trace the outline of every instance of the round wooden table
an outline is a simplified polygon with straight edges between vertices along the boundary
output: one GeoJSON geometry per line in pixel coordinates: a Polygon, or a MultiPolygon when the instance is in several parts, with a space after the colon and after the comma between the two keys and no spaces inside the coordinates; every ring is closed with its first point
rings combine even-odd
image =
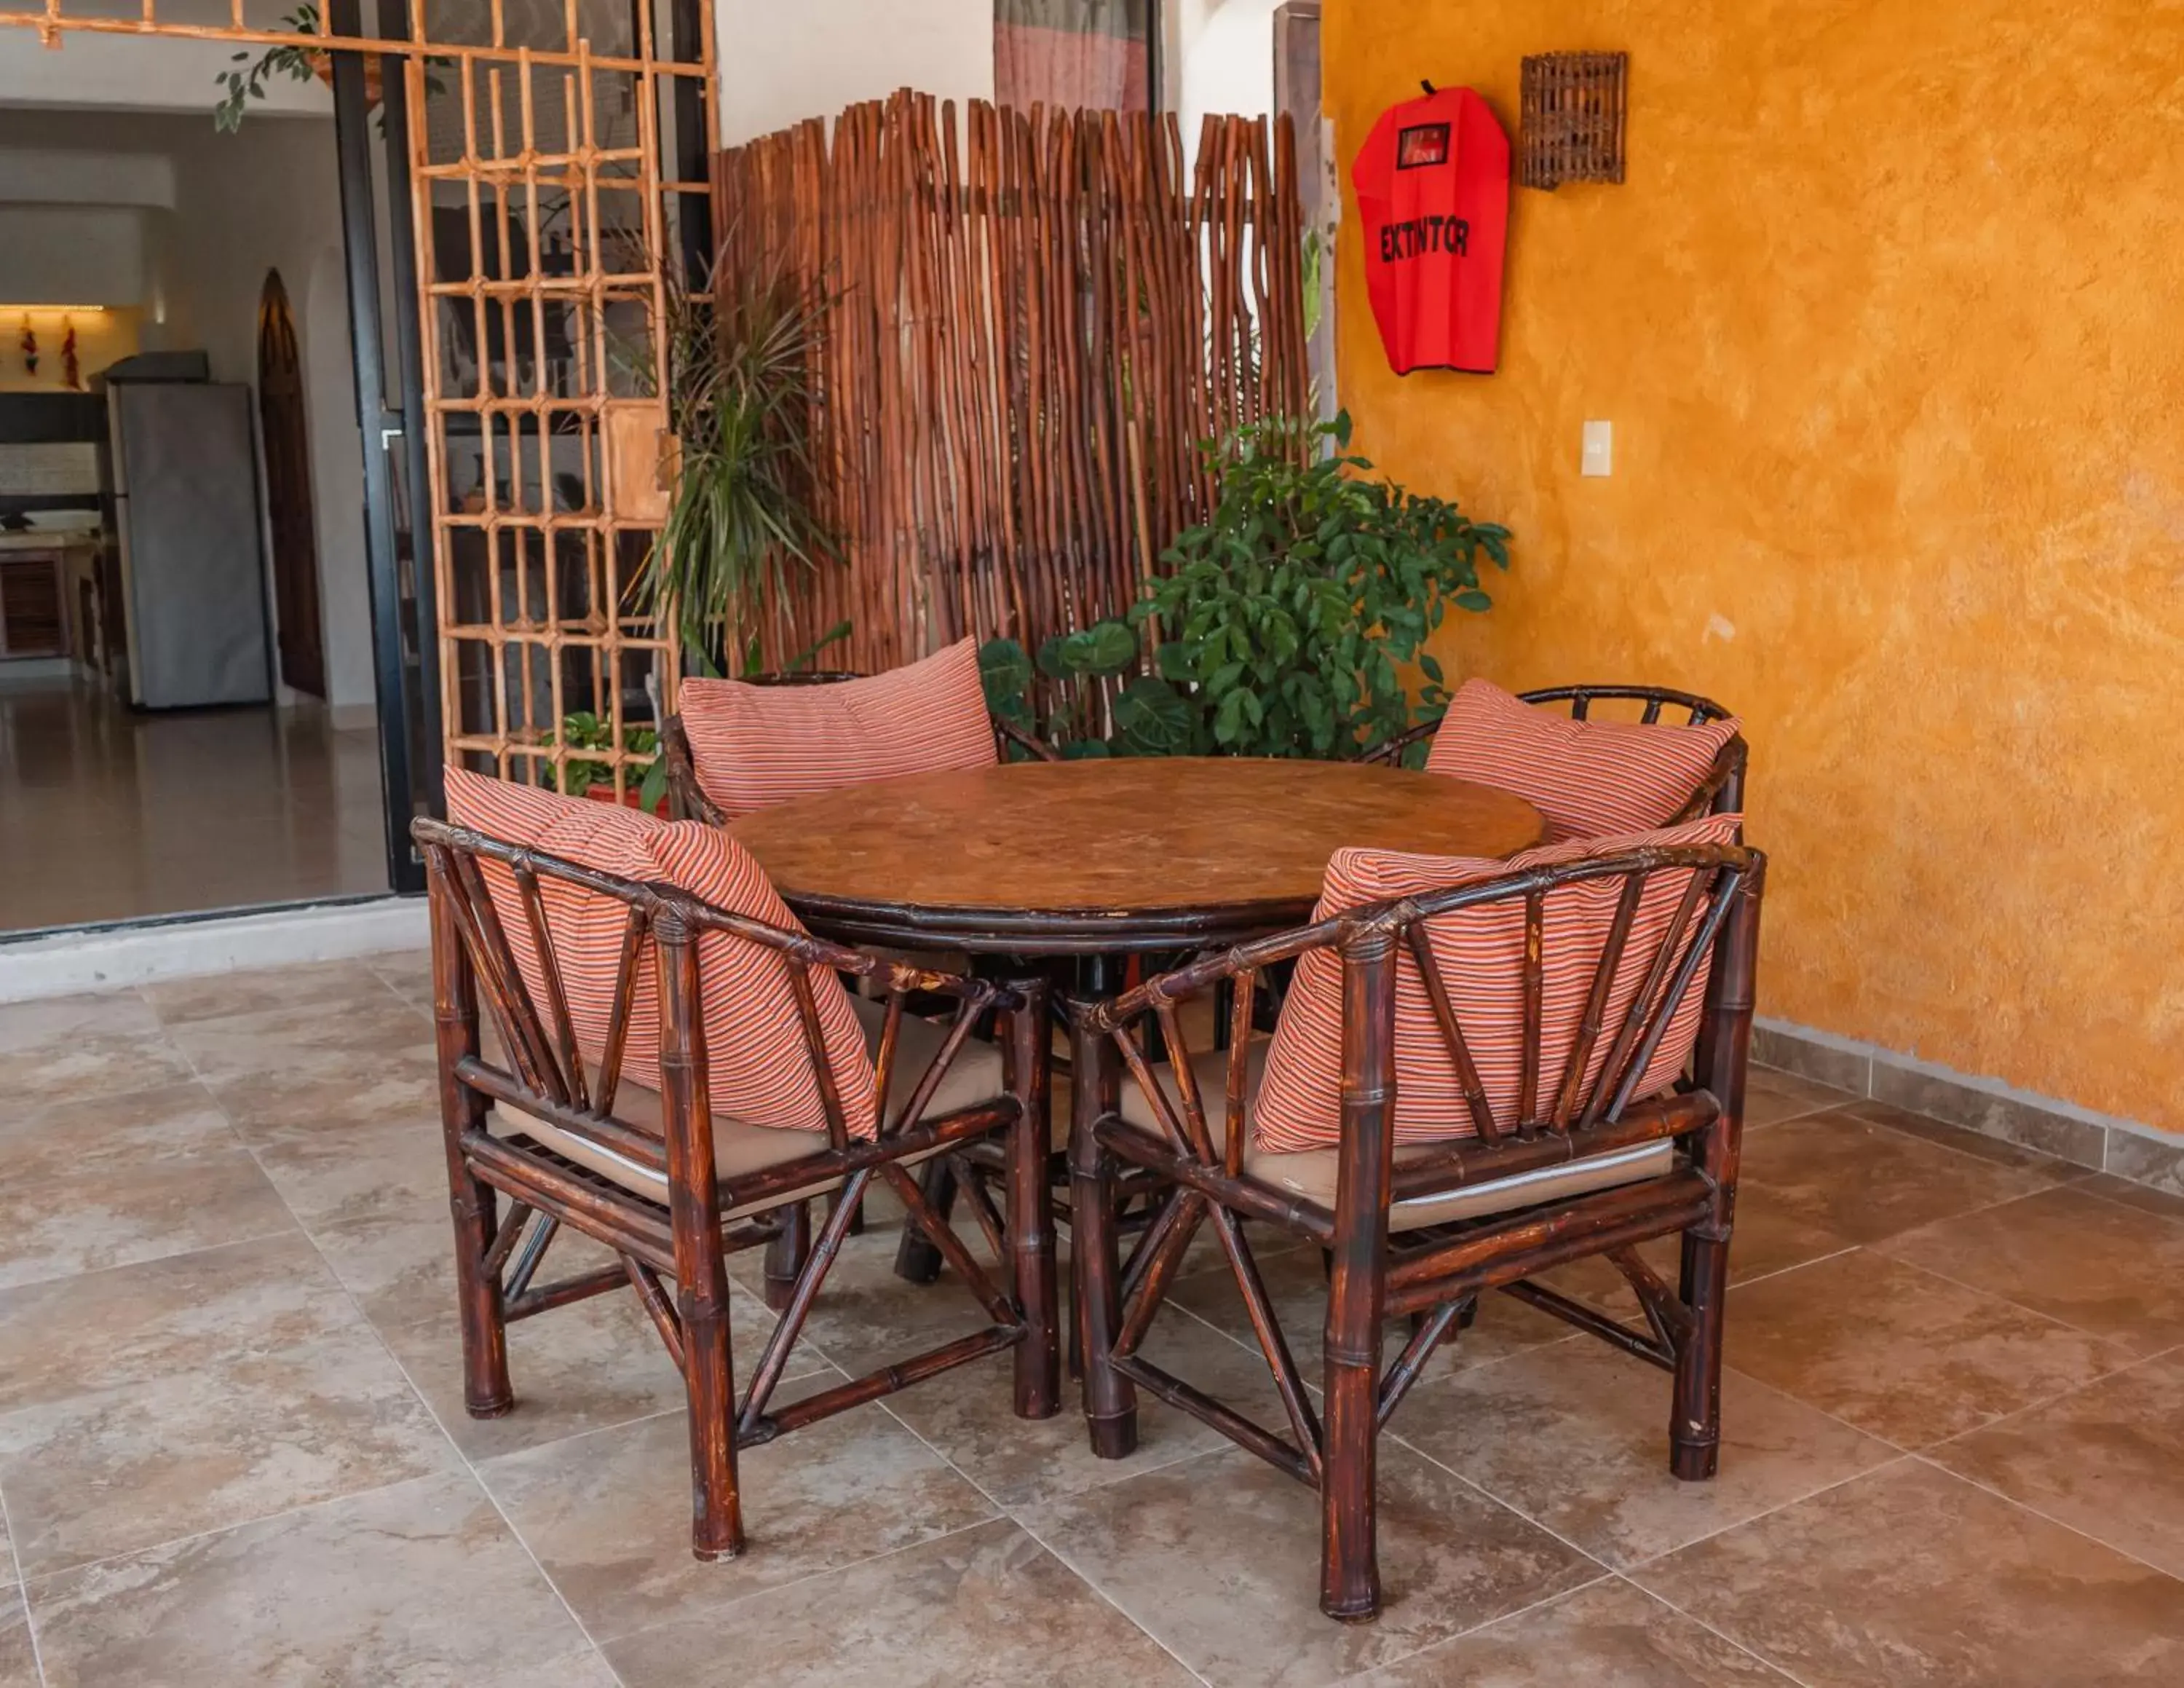
{"type": "Polygon", "coordinates": [[[1535,807],[1511,793],[1429,774],[1351,763],[1246,758],[1127,758],[1018,763],[910,776],[838,789],[755,812],[730,829],[766,869],[788,905],[812,928],[844,941],[1021,956],[1106,955],[1226,946],[1309,919],[1329,856],[1344,846],[1501,858],[1540,841],[1546,823],[1535,807]]]}

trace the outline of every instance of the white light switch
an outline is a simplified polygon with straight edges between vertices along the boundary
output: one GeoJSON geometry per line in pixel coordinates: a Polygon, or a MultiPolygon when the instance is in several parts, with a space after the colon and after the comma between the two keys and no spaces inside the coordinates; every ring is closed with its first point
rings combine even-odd
{"type": "Polygon", "coordinates": [[[1613,472],[1613,424],[1608,420],[1585,420],[1582,426],[1581,476],[1608,478],[1613,472]]]}

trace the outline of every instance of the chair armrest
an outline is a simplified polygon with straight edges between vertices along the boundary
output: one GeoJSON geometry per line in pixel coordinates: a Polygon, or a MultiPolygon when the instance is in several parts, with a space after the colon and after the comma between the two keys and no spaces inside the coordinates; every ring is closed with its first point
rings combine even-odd
{"type": "Polygon", "coordinates": [[[659,737],[660,753],[666,761],[671,814],[680,819],[694,819],[716,827],[727,824],[727,815],[705,794],[698,781],[687,734],[678,714],[670,714],[661,726],[659,737]]]}

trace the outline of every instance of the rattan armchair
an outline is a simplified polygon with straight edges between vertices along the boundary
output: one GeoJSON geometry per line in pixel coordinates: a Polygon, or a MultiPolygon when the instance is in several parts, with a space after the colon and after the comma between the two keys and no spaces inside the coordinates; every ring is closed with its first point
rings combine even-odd
{"type": "MultiPolygon", "coordinates": [[[[1643,725],[1660,724],[1665,712],[1674,712],[1669,724],[1701,725],[1732,718],[1734,712],[1719,702],[1700,696],[1664,688],[1626,685],[1591,684],[1540,689],[1517,694],[1523,702],[1536,706],[1567,704],[1572,719],[1586,720],[1596,700],[1641,704],[1638,719],[1643,725]]],[[[1702,784],[1673,820],[1688,819],[1708,813],[1730,813],[1742,809],[1748,754],[1745,741],[1741,735],[1731,737],[1722,748],[1702,784]]],[[[1400,766],[1407,752],[1419,744],[1429,744],[1442,725],[1438,718],[1416,725],[1360,754],[1357,761],[1400,766]]]]}
{"type": "MultiPolygon", "coordinates": [[[[677,818],[696,819],[715,825],[726,824],[727,816],[705,793],[698,780],[688,738],[679,714],[671,714],[660,726],[660,749],[666,762],[671,811],[677,818]]],[[[1055,763],[1061,759],[1056,749],[998,715],[990,715],[998,756],[1007,760],[1012,745],[1034,759],[1055,763]]],[[[838,684],[865,677],[846,670],[760,674],[743,677],[747,684],[763,685],[805,685],[838,684]]]]}
{"type": "Polygon", "coordinates": [[[1678,1478],[1707,1479],[1718,1464],[1724,1279],[1736,1183],[1763,858],[1738,847],[1658,847],[1548,866],[1357,910],[1205,959],[1107,1001],[1072,1003],[1073,1267],[1089,1432],[1096,1455],[1120,1459],[1136,1445],[1136,1391],[1148,1389],[1320,1493],[1323,1510],[1322,1610],[1340,1620],[1370,1620],[1381,1603],[1374,1528],[1376,1440],[1440,1344],[1455,1337],[1486,1291],[1508,1294],[1674,1374],[1669,1464],[1678,1478]],[[1340,1146],[1275,1155],[1256,1145],[1251,1121],[1267,1044],[1251,1040],[1255,994],[1263,970],[1319,949],[1340,957],[1340,1146]],[[1144,1357],[1141,1348],[1195,1232],[1207,1223],[1225,1254],[1285,1410],[1285,1427],[1260,1425],[1144,1357]],[[1464,1031],[1481,1004],[1445,981],[1428,940],[1428,922],[1499,903],[1522,907],[1523,955],[1500,1021],[1524,1027],[1513,1123],[1498,1126],[1464,1031]],[[1579,1020],[1563,1021],[1568,1053],[1559,1071],[1542,1070],[1543,914],[1554,892],[1590,880],[1616,882],[1615,911],[1579,1020]],[[1240,1221],[1328,1251],[1323,1395],[1317,1403],[1292,1359],[1240,1221]],[[1396,1147],[1398,970],[1407,1001],[1429,1003],[1432,1030],[1462,1090],[1447,1140],[1396,1147]],[[1542,1270],[1602,1254],[1621,1271],[1645,1309],[1646,1328],[1634,1329],[1535,1281],[1542,1270]],[[1617,1017],[1605,1012],[1644,886],[1659,873],[1685,880],[1652,953],[1629,950],[1645,981],[1617,1017]],[[1712,959],[1687,1077],[1668,1094],[1633,1097],[1704,958],[1712,959]],[[1173,1191],[1124,1263],[1112,1218],[1118,1179],[1150,1171],[1172,1182],[1173,1191]],[[1230,1048],[1194,1054],[1181,1035],[1178,1003],[1225,981],[1235,986],[1230,1048]],[[1681,1237],[1680,1283],[1669,1286],[1635,1250],[1669,1234],[1681,1237]],[[1383,1369],[1383,1321],[1407,1315],[1408,1344],[1383,1369]],[[1149,1014],[1159,1028],[1167,1064],[1158,1066],[1137,1032],[1149,1014]]]}
{"type": "Polygon", "coordinates": [[[505,1333],[507,1323],[620,1288],[634,1292],[686,1383],[691,1434],[694,1556],[714,1560],[743,1551],[737,1451],[1000,1350],[1014,1350],[1014,1407],[1022,1417],[1046,1417],[1059,1404],[1054,1238],[1048,1169],[1045,983],[1006,983],[917,969],[728,912],[663,886],[637,884],[426,819],[412,826],[428,869],[440,1093],[453,1210],[467,1411],[496,1417],[515,1406],[505,1333]],[[981,1322],[953,1341],[777,1408],[772,1398],[863,1194],[875,1180],[888,1185],[930,1235],[981,1311],[981,1322]],[[722,1116],[711,1103],[698,943],[722,933],[779,955],[827,1121],[824,1132],[761,1127],[722,1116]],[[823,1199],[827,1216],[808,1249],[799,1248],[779,1319],[738,1400],[730,1366],[728,1255],[777,1242],[783,1221],[823,1199]],[[566,981],[587,963],[552,928],[547,901],[573,886],[626,908],[603,1047],[578,1047],[566,981]],[[813,984],[826,971],[861,977],[884,991],[883,1005],[863,1004],[879,1098],[877,1138],[853,1137],[827,1057],[813,984]],[[914,1171],[921,1160],[998,1136],[1005,1143],[1006,1217],[983,1204],[978,1216],[994,1271],[928,1210],[914,1171]],[[660,1090],[622,1082],[639,979],[649,968],[657,982],[660,1090]],[[605,1244],[616,1263],[546,1285],[533,1282],[542,1259],[564,1229],[605,1244]],[[951,999],[956,1013],[945,1028],[904,1014],[911,992],[951,999]],[[524,919],[515,945],[487,881],[513,882],[524,919]],[[969,1035],[989,1013],[1004,1017],[1007,1042],[1000,1051],[969,1035]],[[497,1038],[490,1050],[481,1038],[481,1001],[497,1038]]]}

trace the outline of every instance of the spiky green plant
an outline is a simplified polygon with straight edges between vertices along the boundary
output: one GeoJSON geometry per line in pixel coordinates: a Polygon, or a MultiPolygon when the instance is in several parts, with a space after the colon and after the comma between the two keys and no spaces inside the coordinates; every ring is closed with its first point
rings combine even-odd
{"type": "Polygon", "coordinates": [[[776,270],[721,275],[710,300],[672,292],[669,303],[669,412],[680,450],[678,481],[669,516],[638,587],[652,613],[677,618],[687,651],[701,667],[713,668],[726,651],[743,648],[765,604],[788,602],[797,590],[797,575],[839,561],[838,547],[819,508],[817,467],[813,454],[816,356],[826,304],[822,293],[800,279],[776,270]]]}

